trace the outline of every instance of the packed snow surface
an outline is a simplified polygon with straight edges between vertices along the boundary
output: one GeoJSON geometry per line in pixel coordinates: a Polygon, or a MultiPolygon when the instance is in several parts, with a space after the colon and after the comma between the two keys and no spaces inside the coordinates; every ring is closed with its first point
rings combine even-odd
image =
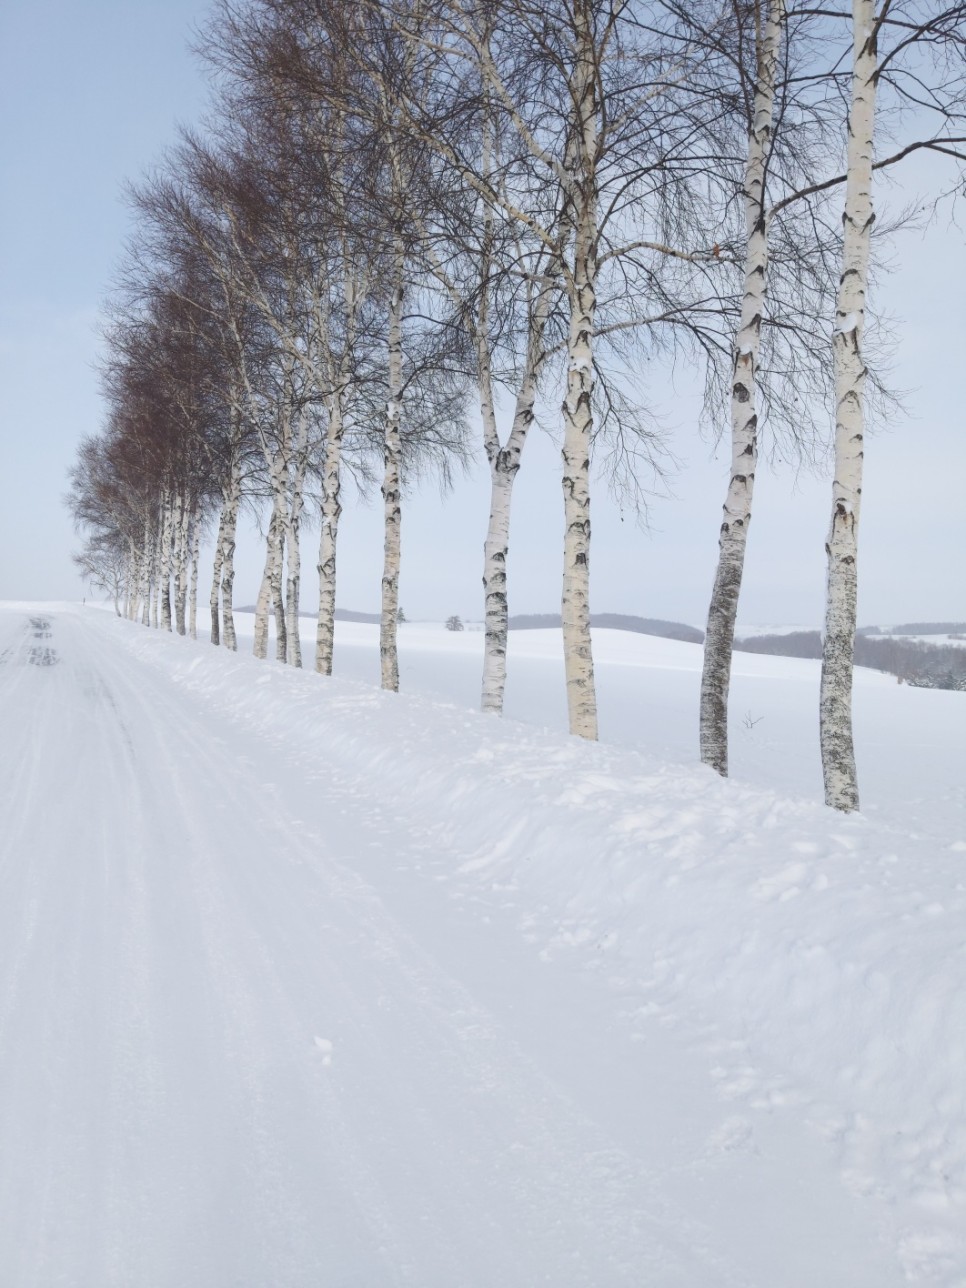
{"type": "Polygon", "coordinates": [[[692,764],[699,649],[677,642],[603,631],[596,638],[604,743],[591,746],[563,734],[559,645],[552,632],[513,633],[506,721],[474,713],[482,637],[403,626],[402,695],[379,693],[376,628],[340,624],[333,680],[190,642],[70,605],[5,605],[0,626],[0,1284],[89,1288],[313,1288],[585,1286],[843,1288],[966,1284],[966,695],[898,687],[889,677],[857,671],[856,708],[864,813],[842,818],[816,803],[816,663],[738,654],[734,687],[734,778],[727,782],[692,764]]]}

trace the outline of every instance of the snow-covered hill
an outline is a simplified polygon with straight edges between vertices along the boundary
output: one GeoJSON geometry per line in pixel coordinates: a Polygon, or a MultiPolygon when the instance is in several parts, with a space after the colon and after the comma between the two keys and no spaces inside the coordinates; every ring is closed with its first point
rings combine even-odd
{"type": "MultiPolygon", "coordinates": [[[[894,676],[859,667],[855,672],[855,720],[863,814],[907,826],[914,815],[917,829],[935,830],[940,838],[963,829],[966,806],[966,697],[898,685],[894,676]]],[[[594,651],[602,741],[649,752],[667,764],[693,767],[697,752],[698,702],[702,647],[623,631],[594,630],[594,651]]],[[[731,704],[731,772],[734,780],[813,800],[823,799],[818,728],[819,662],[738,652],[734,653],[731,704]]],[[[442,623],[413,623],[399,628],[402,692],[432,697],[474,710],[478,709],[483,643],[480,634],[447,632],[442,623]]],[[[506,710],[511,719],[562,732],[567,728],[562,648],[559,631],[512,631],[508,637],[509,667],[506,710]]],[[[378,627],[339,622],[336,637],[337,676],[379,685],[378,627]]],[[[314,656],[314,622],[303,619],[301,634],[307,667],[314,656]]],[[[242,649],[250,649],[253,632],[252,615],[237,617],[242,649]]]]}
{"type": "Polygon", "coordinates": [[[3,1285],[206,1285],[649,1285],[876,1288],[966,1284],[966,742],[962,694],[909,689],[875,673],[857,673],[858,745],[866,812],[843,819],[817,804],[816,664],[747,654],[735,658],[735,777],[726,783],[691,763],[699,649],[675,642],[606,631],[596,638],[604,744],[587,745],[562,734],[562,662],[549,632],[511,635],[509,720],[473,713],[481,639],[428,626],[404,626],[400,697],[373,688],[379,659],[372,627],[341,624],[332,681],[65,606],[10,606],[0,614],[0,807],[7,824],[0,839],[0,1256],[3,1285]]]}

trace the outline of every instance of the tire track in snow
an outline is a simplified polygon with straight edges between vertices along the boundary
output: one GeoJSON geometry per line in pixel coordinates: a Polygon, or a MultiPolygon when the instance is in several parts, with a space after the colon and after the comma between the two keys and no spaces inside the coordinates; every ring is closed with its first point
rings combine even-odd
{"type": "Polygon", "coordinates": [[[407,1284],[433,1286],[622,1283],[694,1284],[695,1265],[703,1282],[740,1283],[717,1258],[694,1251],[701,1230],[661,1210],[644,1173],[597,1132],[526,1059],[491,1016],[393,921],[369,886],[334,858],[374,838],[359,815],[338,825],[332,799],[324,838],[283,817],[263,779],[274,758],[225,724],[220,743],[183,695],[126,655],[96,623],[66,618],[55,628],[63,665],[34,675],[29,754],[18,772],[19,831],[32,839],[30,861],[5,865],[4,905],[10,910],[30,875],[38,909],[18,985],[11,997],[11,1039],[0,1048],[1,1202],[0,1258],[17,1286],[67,1282],[189,1288],[193,1285],[407,1284]],[[252,765],[232,763],[241,741],[252,765]]]}
{"type": "MultiPolygon", "coordinates": [[[[390,1009],[413,1009],[414,998],[419,1000],[419,1021],[430,1033],[421,1040],[435,1044],[435,1059],[445,1061],[449,1080],[492,1095],[506,1076],[506,1055],[488,1020],[463,991],[446,980],[441,1004],[439,973],[389,919],[370,890],[353,874],[328,862],[318,864],[317,845],[271,816],[278,852],[289,856],[288,865],[312,868],[323,883],[325,900],[354,905],[362,934],[325,955],[326,986],[340,997],[338,1010],[355,1018],[362,1041],[375,1046],[377,1064],[392,1065],[399,1053],[381,1043],[373,1025],[362,1022],[376,995],[390,1009]],[[361,941],[375,961],[377,976],[360,995],[347,980],[339,963],[357,952],[361,941]],[[454,1037],[453,1016],[459,1017],[454,1037]]],[[[231,998],[235,1022],[241,1031],[239,1060],[247,1069],[256,1106],[264,1105],[264,1086],[271,1078],[271,1061],[265,1062],[265,1047],[311,1052],[305,1015],[293,1005],[294,980],[283,979],[272,951],[300,921],[297,900],[282,898],[270,935],[249,921],[253,903],[266,907],[266,878],[281,892],[286,872],[257,871],[245,865],[227,872],[203,865],[195,871],[195,896],[206,911],[203,919],[209,933],[208,957],[219,978],[219,994],[231,998]],[[237,963],[248,958],[260,961],[258,991],[272,990],[272,1012],[283,1030],[276,1041],[265,1043],[257,1012],[265,1003],[242,985],[237,963]],[[246,945],[228,945],[240,926],[246,926],[246,945]],[[250,886],[241,899],[246,878],[250,886]]],[[[206,733],[200,726],[181,731],[195,761],[189,781],[178,765],[173,765],[170,781],[180,804],[172,816],[188,818],[197,810],[193,784],[200,779],[218,789],[208,794],[240,808],[237,775],[225,772],[222,749],[206,752],[206,733]]],[[[400,1200],[386,1193],[341,1119],[339,1102],[325,1096],[319,1140],[339,1139],[345,1183],[369,1213],[368,1221],[400,1200]]],[[[552,1158],[562,1112],[573,1115],[548,1083],[540,1086],[540,1102],[515,1112],[521,1136],[532,1138],[538,1122],[542,1136],[537,1147],[552,1158]]],[[[598,1158],[597,1171],[579,1179],[580,1208],[594,1210],[597,1220],[607,1224],[593,1191],[611,1188],[626,1193],[628,1161],[612,1153],[598,1158]]],[[[423,1121],[423,1131],[432,1134],[425,1107],[415,1103],[411,1087],[403,1094],[395,1088],[400,1114],[423,1121]]],[[[664,1273],[668,1272],[670,1232],[651,1225],[652,1242],[660,1246],[664,1273]]],[[[634,1264],[623,1267],[637,1281],[645,1242],[637,1231],[634,1264]]],[[[390,1263],[405,1266],[407,1258],[397,1236],[390,1263]]],[[[258,1162],[262,1174],[278,1175],[278,1167],[263,1154],[258,1162]]],[[[372,1094],[381,1099],[393,1097],[393,1087],[377,1086],[372,1094]]],[[[268,1150],[269,1134],[257,1123],[256,1136],[268,1150]]],[[[516,1265],[511,1257],[500,1270],[512,1280],[516,1265]]],[[[311,1082],[318,1081],[318,1058],[312,1051],[311,1082]]],[[[487,1238],[498,1241],[506,1234],[493,1224],[487,1238]]],[[[565,1175],[572,1161],[560,1158],[555,1167],[565,1175]]],[[[513,1116],[514,1105],[502,1105],[499,1117],[513,1116]]],[[[383,1242],[391,1237],[385,1222],[377,1233],[383,1242]]],[[[124,699],[144,702],[143,694],[136,691],[124,699]]],[[[589,1126],[575,1121],[574,1129],[586,1135],[589,1126]]],[[[459,1282],[460,1266],[454,1264],[449,1273],[459,1282]]],[[[539,1083],[533,1070],[526,1069],[524,1077],[539,1083]]],[[[718,1266],[718,1282],[727,1282],[727,1275],[718,1266]]],[[[448,1196],[442,1193],[437,1200],[445,1210],[448,1196]]],[[[687,1239],[693,1246],[696,1231],[688,1230],[687,1239]]],[[[451,1220],[466,1216],[454,1209],[451,1220]]],[[[555,1192],[555,1204],[566,1196],[555,1192]]]]}

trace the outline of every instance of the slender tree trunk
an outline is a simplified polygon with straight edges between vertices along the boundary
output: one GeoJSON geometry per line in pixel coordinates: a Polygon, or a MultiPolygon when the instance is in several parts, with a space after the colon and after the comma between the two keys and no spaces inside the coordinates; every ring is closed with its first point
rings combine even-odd
{"type": "Polygon", "coordinates": [[[164,495],[161,530],[160,553],[159,586],[161,630],[172,631],[171,586],[171,558],[173,515],[172,495],[166,491],[164,495]]]}
{"type": "Polygon", "coordinates": [[[191,566],[189,608],[189,634],[191,639],[197,640],[197,614],[199,559],[200,531],[201,526],[200,515],[200,505],[193,512],[191,527],[191,566]]]}
{"type": "Polygon", "coordinates": [[[562,611],[563,642],[570,732],[589,739],[597,739],[597,716],[590,625],[589,573],[590,561],[590,455],[594,393],[593,344],[596,308],[597,244],[597,182],[594,166],[597,141],[596,82],[592,55],[593,36],[585,10],[576,8],[577,51],[573,77],[574,143],[569,178],[568,200],[573,211],[574,246],[572,279],[568,286],[570,310],[566,391],[562,406],[564,429],[562,486],[564,497],[565,524],[562,611]]]}
{"type": "Polygon", "coordinates": [[[765,199],[765,177],[772,141],[776,77],[785,20],[785,0],[770,0],[760,49],[753,121],[749,139],[744,191],[746,234],[745,273],[741,317],[734,350],[731,401],[731,473],[719,537],[719,555],[709,609],[704,649],[700,707],[700,760],[725,777],[728,772],[728,700],[736,618],[744,566],[758,455],[757,372],[768,260],[768,234],[765,199]]]}
{"type": "Polygon", "coordinates": [[[401,446],[402,352],[402,315],[404,292],[405,257],[401,243],[397,240],[392,294],[390,304],[388,346],[389,392],[386,420],[382,493],[384,504],[384,563],[383,567],[380,639],[381,682],[384,689],[398,692],[399,678],[397,639],[399,575],[401,552],[401,446]]]}
{"type": "Polygon", "coordinates": [[[307,466],[306,419],[302,414],[300,422],[295,471],[288,514],[287,533],[286,631],[287,635],[287,661],[291,665],[301,669],[302,664],[299,616],[301,562],[300,543],[301,516],[304,502],[304,485],[307,466]]]}
{"type": "Polygon", "coordinates": [[[132,621],[136,611],[137,598],[137,587],[139,576],[139,562],[137,552],[130,541],[124,579],[124,602],[123,617],[132,621]]]}
{"type": "Polygon", "coordinates": [[[238,650],[233,613],[234,558],[238,512],[241,498],[241,462],[237,457],[233,460],[224,518],[221,543],[222,549],[222,575],[221,588],[224,646],[232,651],[238,650]]]}
{"type": "Polygon", "coordinates": [[[489,341],[487,333],[488,299],[481,308],[477,338],[477,363],[485,446],[490,469],[491,494],[488,526],[484,548],[484,570],[483,575],[485,631],[481,707],[484,712],[502,714],[507,671],[508,621],[507,569],[512,489],[520,466],[523,449],[532,420],[539,373],[544,359],[543,336],[554,286],[549,272],[542,281],[529,318],[526,356],[510,431],[505,445],[501,446],[496,425],[489,341]]]}
{"type": "Polygon", "coordinates": [[[512,466],[506,450],[501,450],[491,468],[491,494],[488,526],[484,548],[484,572],[485,630],[481,706],[483,712],[502,714],[507,670],[508,617],[507,570],[511,493],[518,462],[512,466]]]}
{"type": "Polygon", "coordinates": [[[507,569],[512,488],[521,464],[521,456],[529,427],[532,422],[536,388],[536,373],[528,368],[518,394],[513,423],[506,445],[490,455],[491,494],[488,527],[484,548],[485,641],[481,707],[484,712],[502,714],[507,671],[508,618],[507,569]]]}
{"type": "Polygon", "coordinates": [[[590,545],[590,509],[589,464],[592,423],[593,363],[592,342],[596,302],[594,284],[596,263],[592,228],[578,228],[572,303],[568,342],[568,364],[566,394],[563,404],[564,433],[562,481],[565,513],[564,566],[562,598],[562,624],[570,732],[592,740],[597,738],[597,720],[590,624],[589,577],[590,545]]]}
{"type": "Polygon", "coordinates": [[[274,505],[266,538],[266,549],[264,569],[256,604],[253,653],[256,658],[267,659],[269,630],[268,621],[271,602],[271,585],[277,539],[277,512],[274,505]]]}
{"type": "Polygon", "coordinates": [[[140,572],[141,580],[139,588],[140,611],[142,625],[149,626],[150,618],[151,561],[152,557],[152,537],[150,517],[145,518],[140,572]]]}
{"type": "Polygon", "coordinates": [[[134,554],[133,560],[135,580],[130,605],[130,620],[137,622],[141,612],[144,578],[144,570],[147,557],[146,549],[142,546],[134,554]]]}
{"type": "Polygon", "coordinates": [[[132,621],[136,608],[136,587],[138,575],[138,561],[136,552],[129,544],[129,551],[126,563],[126,569],[124,579],[124,600],[123,617],[132,621]]]}
{"type": "Polygon", "coordinates": [[[160,512],[157,517],[153,535],[151,572],[151,600],[150,604],[151,620],[151,626],[156,629],[160,628],[159,616],[160,612],[160,594],[163,522],[163,504],[160,512]]]}
{"type": "Polygon", "coordinates": [[[300,516],[296,511],[290,514],[287,530],[287,548],[285,610],[287,652],[286,660],[291,666],[302,667],[299,628],[300,568],[301,563],[300,550],[300,516]]]}
{"type": "Polygon", "coordinates": [[[280,513],[276,521],[276,537],[270,577],[270,593],[276,628],[276,660],[284,663],[287,658],[287,634],[285,608],[283,594],[286,522],[280,513]]]}
{"type": "Polygon", "coordinates": [[[852,673],[857,610],[857,564],[864,439],[864,390],[866,371],[862,353],[871,235],[874,218],[872,199],[873,142],[877,62],[875,34],[875,0],[853,0],[853,63],[842,259],[833,344],[836,409],[835,459],[830,529],[826,547],[828,562],[825,630],[820,698],[820,734],[826,805],[845,811],[859,809],[859,799],[852,731],[852,673]]]}
{"type": "Polygon", "coordinates": [[[174,532],[175,538],[175,609],[177,633],[183,637],[186,633],[186,612],[188,581],[189,538],[190,508],[185,497],[179,493],[176,504],[176,515],[174,532]]]}
{"type": "Polygon", "coordinates": [[[224,492],[221,507],[215,545],[209,601],[210,609],[210,642],[217,647],[220,643],[220,587],[224,557],[223,548],[227,498],[224,492]]]}
{"type": "Polygon", "coordinates": [[[333,664],[336,588],[336,563],[338,528],[341,514],[340,494],[341,490],[341,459],[344,428],[343,405],[343,392],[340,388],[333,398],[330,407],[322,481],[321,527],[318,570],[319,576],[319,607],[317,623],[316,654],[315,668],[320,674],[331,675],[333,664]]]}

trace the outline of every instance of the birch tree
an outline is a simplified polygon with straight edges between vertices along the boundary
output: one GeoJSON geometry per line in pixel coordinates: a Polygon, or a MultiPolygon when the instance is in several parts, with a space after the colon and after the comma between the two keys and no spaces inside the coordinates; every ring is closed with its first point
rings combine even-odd
{"type": "Polygon", "coordinates": [[[732,648],[758,458],[758,415],[757,376],[768,264],[768,224],[766,177],[772,144],[776,87],[786,15],[785,0],[767,0],[762,10],[755,10],[755,82],[744,179],[745,256],[740,322],[733,353],[730,406],[731,432],[731,472],[719,539],[719,554],[707,624],[701,687],[700,724],[701,760],[724,776],[728,765],[727,716],[732,648]]]}
{"type": "Polygon", "coordinates": [[[848,159],[843,224],[842,265],[833,342],[836,406],[835,456],[831,522],[827,541],[828,571],[820,704],[820,732],[826,804],[844,811],[857,810],[859,803],[851,718],[852,669],[857,607],[858,528],[861,502],[866,370],[862,350],[873,221],[872,181],[877,59],[877,30],[875,0],[852,0],[853,41],[851,98],[848,127],[848,159]]]}
{"type": "MultiPolygon", "coordinates": [[[[452,304],[459,324],[466,328],[472,346],[485,454],[489,468],[490,499],[483,568],[484,610],[484,654],[481,703],[483,712],[502,713],[507,670],[509,532],[512,492],[534,413],[539,378],[546,356],[544,335],[550,310],[559,288],[554,271],[559,258],[519,225],[508,228],[502,211],[455,176],[456,182],[445,187],[445,198],[431,203],[443,216],[422,232],[423,249],[431,272],[452,304]],[[498,386],[513,395],[513,410],[508,432],[501,438],[497,406],[498,386]],[[517,354],[522,333],[522,353],[517,354]]],[[[489,86],[482,85],[479,92],[480,138],[480,172],[485,190],[491,188],[501,161],[489,86]]],[[[482,43],[487,48],[493,33],[483,30],[482,43]]]]}
{"type": "Polygon", "coordinates": [[[820,737],[826,805],[847,812],[860,808],[852,723],[852,672],[857,615],[858,537],[862,495],[868,373],[864,348],[873,225],[875,221],[872,188],[874,170],[884,165],[874,161],[874,132],[880,85],[884,79],[919,107],[923,84],[929,109],[941,117],[940,134],[909,146],[926,146],[962,160],[962,135],[954,135],[950,127],[964,121],[960,97],[963,84],[961,69],[931,82],[923,80],[922,56],[932,46],[961,63],[964,49],[963,6],[924,17],[918,7],[911,16],[895,12],[887,0],[877,14],[875,0],[853,0],[851,85],[848,124],[841,267],[832,346],[835,387],[835,444],[831,515],[826,547],[828,566],[820,702],[820,737]],[[886,58],[879,59],[879,36],[885,24],[893,25],[899,33],[886,58]],[[912,48],[920,65],[901,71],[899,55],[912,48]]]}
{"type": "MultiPolygon", "coordinates": [[[[422,32],[411,25],[410,37],[441,53],[437,78],[446,110],[427,111],[405,94],[402,99],[425,143],[501,216],[538,241],[552,262],[563,304],[555,373],[560,381],[564,520],[564,562],[561,598],[570,731],[593,739],[597,731],[590,628],[590,488],[592,448],[615,429],[614,444],[637,442],[647,456],[647,411],[612,379],[600,383],[599,345],[627,345],[629,335],[692,324],[702,295],[719,270],[710,229],[690,217],[719,186],[707,172],[707,135],[718,124],[688,92],[687,77],[702,65],[700,52],[668,41],[650,15],[633,5],[583,0],[509,1],[483,7],[440,0],[422,32]],[[501,137],[501,166],[489,177],[479,155],[468,154],[457,128],[467,81],[483,86],[501,137]],[[704,193],[695,181],[703,173],[704,193]]],[[[408,15],[397,8],[396,23],[405,28],[408,15]]]]}

